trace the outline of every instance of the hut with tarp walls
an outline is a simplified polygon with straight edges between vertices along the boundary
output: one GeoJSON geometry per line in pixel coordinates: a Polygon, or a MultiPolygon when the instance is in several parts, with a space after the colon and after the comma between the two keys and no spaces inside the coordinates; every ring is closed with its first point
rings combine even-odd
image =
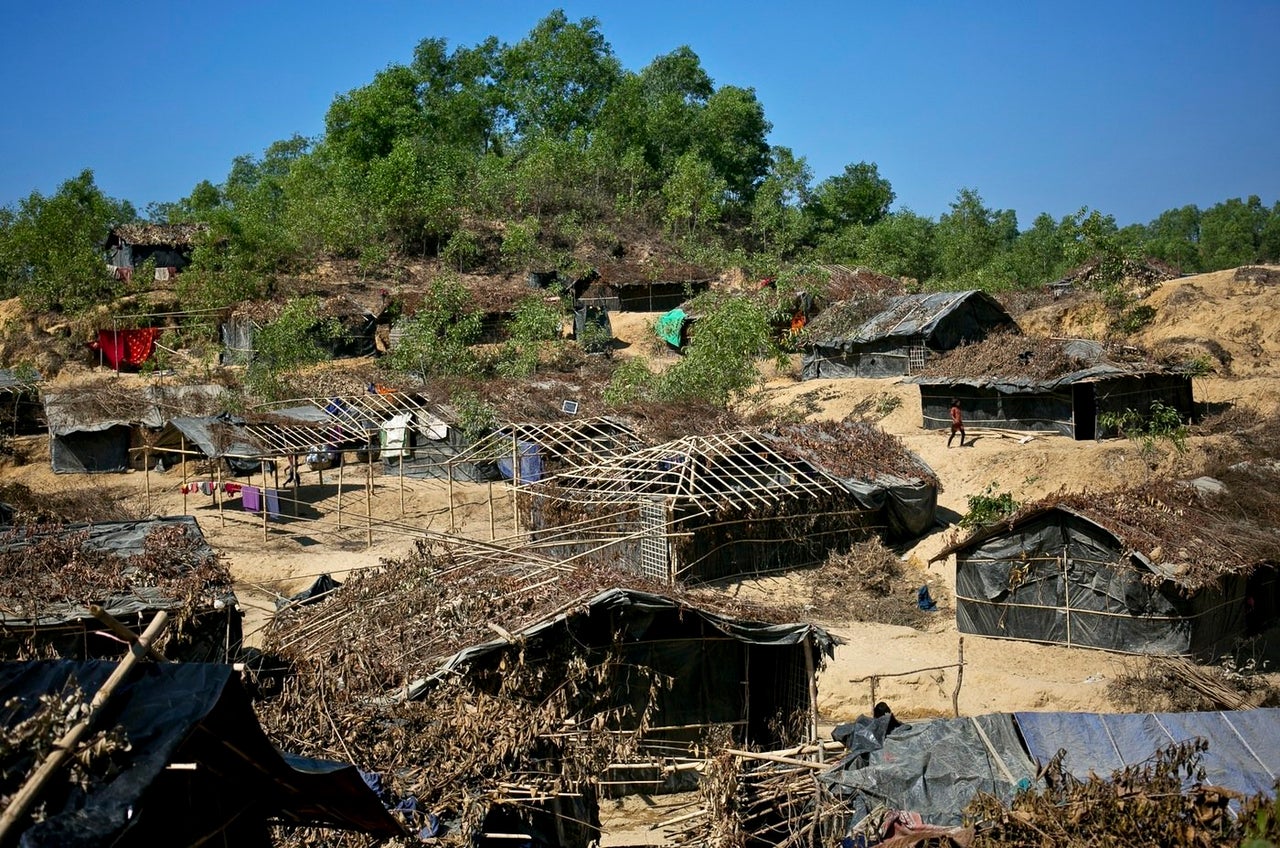
{"type": "Polygon", "coordinates": [[[598,836],[597,796],[640,787],[648,794],[693,776],[709,739],[743,746],[797,744],[815,738],[815,675],[836,643],[825,631],[794,618],[800,611],[775,604],[764,608],[720,593],[663,588],[632,574],[581,561],[559,562],[529,548],[508,548],[442,537],[420,543],[411,554],[356,573],[320,603],[286,609],[272,623],[264,648],[293,666],[277,701],[263,705],[263,722],[279,737],[300,736],[322,751],[343,738],[358,758],[366,749],[435,765],[414,779],[420,804],[444,817],[457,817],[463,840],[484,845],[486,832],[527,833],[550,844],[583,845],[598,836]],[[329,688],[327,707],[313,696],[320,679],[343,678],[342,688],[329,688]]]}
{"type": "Polygon", "coordinates": [[[40,433],[46,429],[39,393],[40,375],[33,370],[26,372],[15,369],[0,369],[0,434],[7,436],[32,435],[40,433]]]}
{"type": "Polygon", "coordinates": [[[700,267],[676,261],[636,260],[625,257],[607,257],[597,265],[593,272],[574,283],[575,305],[595,306],[608,311],[663,312],[677,308],[688,299],[709,289],[713,282],[713,275],[700,267]]]}
{"type": "Polygon", "coordinates": [[[1140,654],[1188,655],[1212,661],[1271,625],[1280,607],[1275,563],[1280,562],[1280,532],[1249,515],[1265,501],[1273,511],[1275,498],[1260,494],[1258,486],[1275,486],[1275,472],[1240,472],[1230,482],[1239,498],[1216,492],[1221,486],[1163,482],[1131,490],[1054,496],[1023,507],[1014,516],[955,541],[933,557],[937,561],[955,555],[957,627],[961,633],[1140,654]]]}
{"type": "Polygon", "coordinates": [[[893,437],[872,426],[845,422],[812,422],[756,431],[690,436],[571,469],[520,489],[521,527],[531,531],[536,543],[563,556],[589,556],[630,568],[662,583],[709,581],[820,564],[829,554],[876,533],[892,539],[912,538],[934,524],[938,481],[930,468],[893,437]]]}
{"type": "Polygon", "coordinates": [[[1154,363],[1133,349],[1121,349],[1086,340],[1050,340],[1002,334],[930,361],[921,373],[908,379],[919,385],[924,429],[948,427],[950,400],[959,400],[966,422],[970,426],[1053,432],[1078,440],[1093,439],[1115,434],[1103,424],[1109,418],[1132,410],[1146,416],[1157,403],[1174,409],[1185,422],[1195,415],[1191,375],[1185,369],[1154,363]]]}
{"type": "Polygon", "coordinates": [[[173,274],[179,273],[190,264],[192,251],[198,238],[209,230],[207,225],[198,223],[178,223],[174,224],[141,222],[119,225],[110,231],[104,244],[108,267],[119,279],[130,279],[135,268],[149,260],[153,261],[156,268],[155,279],[159,281],[169,280],[173,274]]]}
{"type": "Polygon", "coordinates": [[[987,293],[974,290],[905,295],[888,298],[855,299],[834,304],[808,324],[803,344],[802,379],[903,376],[920,371],[931,356],[967,343],[976,342],[999,330],[1017,330],[1016,323],[1000,303],[987,293]]]}
{"type": "Polygon", "coordinates": [[[220,405],[225,389],[215,385],[180,385],[148,384],[144,386],[125,386],[113,380],[98,381],[42,392],[44,415],[50,434],[50,459],[53,470],[58,473],[119,472],[141,467],[142,453],[131,458],[131,449],[143,447],[149,433],[159,430],[171,416],[187,414],[206,414],[220,405]]]}
{"type": "Polygon", "coordinates": [[[93,611],[95,606],[139,634],[157,611],[166,610],[174,621],[164,649],[172,659],[205,662],[229,662],[238,655],[241,641],[241,617],[229,572],[207,543],[196,520],[186,515],[157,519],[7,528],[0,538],[0,631],[4,659],[51,655],[74,659],[113,657],[119,652],[119,639],[93,611]]]}
{"type": "Polygon", "coordinates": [[[16,780],[36,773],[60,729],[77,724],[92,698],[103,703],[73,762],[36,787],[31,813],[19,816],[6,832],[6,843],[27,846],[57,845],[66,848],[226,845],[271,846],[273,825],[281,823],[344,829],[386,838],[405,835],[405,828],[385,807],[354,765],[282,754],[263,732],[239,675],[229,664],[140,662],[127,669],[115,661],[41,661],[0,663],[0,698],[6,706],[2,726],[7,738],[25,740],[27,744],[7,745],[0,761],[6,775],[16,780]]]}

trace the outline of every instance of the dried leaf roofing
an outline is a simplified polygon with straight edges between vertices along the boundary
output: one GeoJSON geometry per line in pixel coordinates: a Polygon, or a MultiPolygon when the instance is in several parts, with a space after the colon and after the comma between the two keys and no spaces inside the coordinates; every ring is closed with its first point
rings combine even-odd
{"type": "Polygon", "coordinates": [[[108,246],[117,242],[143,246],[190,246],[200,234],[208,231],[208,225],[201,223],[153,223],[142,222],[119,225],[113,228],[107,240],[108,246]]]}
{"type": "Polygon", "coordinates": [[[1280,483],[1280,474],[1269,468],[1237,469],[1225,479],[1227,491],[1215,495],[1182,481],[1160,480],[1142,486],[1110,491],[1062,492],[1023,506],[1007,519],[974,532],[950,544],[934,556],[934,560],[973,549],[989,539],[1009,532],[1051,511],[1061,510],[1089,521],[1113,536],[1126,552],[1159,578],[1167,579],[1191,591],[1202,589],[1228,574],[1246,574],[1265,563],[1280,563],[1280,532],[1275,521],[1280,514],[1280,498],[1272,494],[1280,483]]]}
{"type": "Polygon", "coordinates": [[[1081,339],[1053,339],[1002,332],[993,334],[982,341],[963,345],[928,360],[918,376],[910,381],[927,384],[944,384],[958,382],[981,385],[1002,382],[1054,385],[1092,378],[1111,376],[1169,373],[1176,371],[1146,358],[1142,352],[1134,348],[1081,339]]]}

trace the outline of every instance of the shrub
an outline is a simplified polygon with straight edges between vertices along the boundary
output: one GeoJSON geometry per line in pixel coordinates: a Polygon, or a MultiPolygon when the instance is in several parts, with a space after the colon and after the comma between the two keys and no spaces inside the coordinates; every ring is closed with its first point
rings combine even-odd
{"type": "Polygon", "coordinates": [[[1148,412],[1144,413],[1129,408],[1120,413],[1104,412],[1099,414],[1098,423],[1103,432],[1114,431],[1132,440],[1140,441],[1144,452],[1152,451],[1158,440],[1168,440],[1178,452],[1184,451],[1188,430],[1176,408],[1157,400],[1152,402],[1148,412]]]}
{"type": "Polygon", "coordinates": [[[968,511],[958,522],[959,526],[966,529],[976,529],[993,524],[1013,514],[1020,505],[1010,492],[997,491],[996,483],[992,482],[980,493],[968,496],[968,511]]]}
{"type": "Polygon", "coordinates": [[[280,377],[293,369],[331,358],[323,343],[337,340],[342,335],[342,328],[335,318],[320,319],[320,299],[314,296],[294,300],[287,304],[278,317],[260,330],[255,337],[255,354],[246,376],[246,383],[252,393],[267,400],[278,399],[284,387],[280,377]]]}
{"type": "Polygon", "coordinates": [[[468,347],[480,337],[481,325],[479,314],[468,310],[469,293],[454,276],[439,276],[431,283],[423,303],[415,315],[404,324],[403,333],[386,360],[393,369],[418,375],[424,380],[431,376],[471,374],[476,370],[476,359],[468,347]]]}

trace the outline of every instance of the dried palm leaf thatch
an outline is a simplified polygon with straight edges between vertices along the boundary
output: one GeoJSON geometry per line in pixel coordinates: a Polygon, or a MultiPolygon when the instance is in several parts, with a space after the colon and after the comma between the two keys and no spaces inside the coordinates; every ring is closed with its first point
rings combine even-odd
{"type": "Polygon", "coordinates": [[[771,431],[776,437],[775,442],[783,452],[789,452],[838,477],[874,480],[883,474],[937,483],[936,475],[915,453],[906,448],[900,439],[876,426],[845,418],[841,421],[810,421],[778,424],[771,431]]]}

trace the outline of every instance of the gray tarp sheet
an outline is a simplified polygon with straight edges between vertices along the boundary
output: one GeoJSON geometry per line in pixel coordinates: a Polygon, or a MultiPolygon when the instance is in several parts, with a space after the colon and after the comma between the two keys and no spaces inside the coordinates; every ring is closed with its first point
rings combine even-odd
{"type": "Polygon", "coordinates": [[[1063,764],[1072,775],[1084,780],[1090,771],[1104,776],[1124,767],[1144,763],[1160,749],[1198,737],[1209,742],[1202,761],[1208,783],[1232,789],[1246,795],[1273,794],[1276,780],[1280,773],[1280,709],[1259,709],[1247,711],[1143,714],[1122,715],[1060,712],[1050,713],[1019,712],[1015,715],[1029,754],[1043,764],[1064,748],[1067,753],[1063,764]]]}
{"type": "Polygon", "coordinates": [[[919,812],[929,824],[960,825],[962,811],[978,792],[986,792],[1007,801],[1016,793],[1019,782],[1034,783],[1037,769],[1022,747],[1011,715],[995,714],[967,718],[907,723],[884,738],[883,749],[869,753],[867,766],[859,768],[854,756],[818,777],[834,794],[844,799],[857,821],[881,803],[897,809],[919,812]]]}
{"type": "Polygon", "coordinates": [[[855,497],[861,506],[875,511],[883,516],[886,522],[889,537],[893,539],[905,539],[917,537],[928,531],[936,523],[937,489],[935,484],[918,479],[908,479],[882,473],[873,481],[849,479],[842,479],[842,483],[855,497]]]}

